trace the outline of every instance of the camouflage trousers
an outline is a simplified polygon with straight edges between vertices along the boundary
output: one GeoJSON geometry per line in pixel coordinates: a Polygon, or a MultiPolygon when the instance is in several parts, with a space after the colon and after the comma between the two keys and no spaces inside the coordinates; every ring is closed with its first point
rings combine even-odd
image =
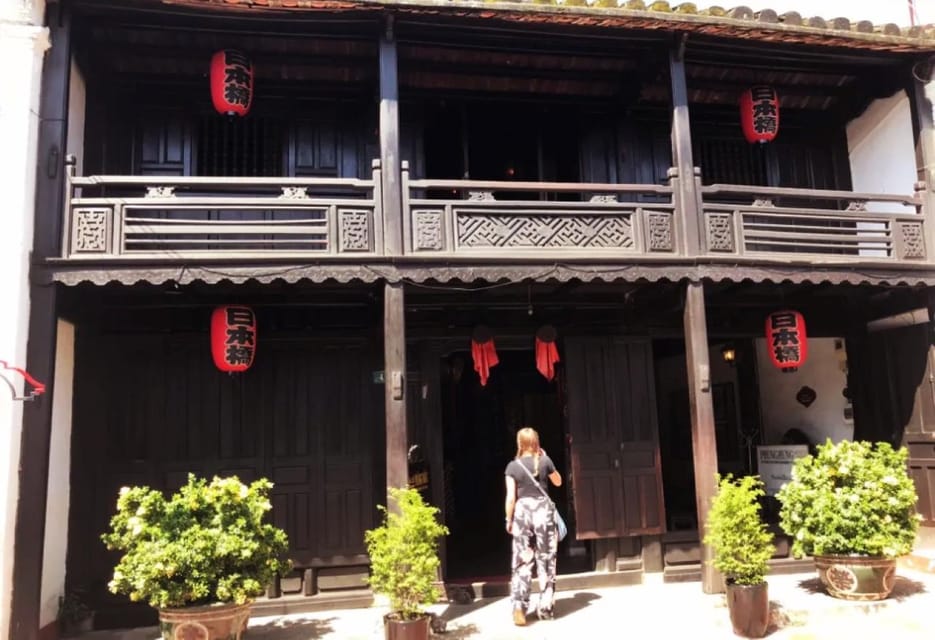
{"type": "Polygon", "coordinates": [[[529,604],[533,567],[535,564],[540,590],[538,609],[552,609],[556,577],[556,562],[558,539],[554,518],[554,504],[544,497],[534,498],[525,497],[518,500],[515,505],[512,528],[512,554],[511,603],[514,609],[522,608],[527,609],[529,604]]]}

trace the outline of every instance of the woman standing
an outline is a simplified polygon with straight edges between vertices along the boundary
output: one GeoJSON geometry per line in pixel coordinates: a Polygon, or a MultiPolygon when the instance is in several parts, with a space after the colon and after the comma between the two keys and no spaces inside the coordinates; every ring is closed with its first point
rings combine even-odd
{"type": "Polygon", "coordinates": [[[529,427],[517,431],[517,456],[507,466],[505,471],[506,491],[506,531],[513,535],[512,554],[511,600],[514,624],[521,626],[526,624],[525,613],[529,603],[532,569],[535,561],[540,587],[540,596],[537,610],[539,619],[553,618],[553,612],[558,538],[554,516],[554,503],[548,498],[546,478],[555,486],[561,486],[562,478],[551,460],[541,448],[538,433],[529,427]]]}

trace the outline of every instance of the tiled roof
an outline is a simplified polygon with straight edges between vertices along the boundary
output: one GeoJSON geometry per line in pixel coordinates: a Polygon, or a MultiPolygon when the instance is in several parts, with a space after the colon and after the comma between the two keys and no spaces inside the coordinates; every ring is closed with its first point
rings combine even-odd
{"type": "Polygon", "coordinates": [[[313,0],[161,0],[167,4],[223,8],[230,10],[316,10],[349,11],[381,6],[406,12],[469,16],[477,18],[495,18],[532,23],[674,31],[774,42],[800,43],[891,51],[920,52],[935,51],[935,25],[906,27],[890,24],[876,25],[868,21],[855,21],[841,17],[831,19],[803,16],[795,12],[780,13],[767,9],[755,12],[744,5],[728,9],[716,6],[701,8],[693,2],[674,4],[660,0],[313,0]]]}

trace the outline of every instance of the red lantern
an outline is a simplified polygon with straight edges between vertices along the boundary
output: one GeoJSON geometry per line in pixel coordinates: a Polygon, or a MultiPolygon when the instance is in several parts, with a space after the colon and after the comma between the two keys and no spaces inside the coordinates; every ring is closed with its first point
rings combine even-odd
{"type": "Polygon", "coordinates": [[[214,54],[211,61],[210,74],[211,94],[214,107],[220,114],[243,116],[247,114],[251,106],[253,94],[253,65],[243,53],[231,50],[221,50],[214,54]]]}
{"type": "Polygon", "coordinates": [[[253,363],[256,347],[257,330],[255,314],[251,308],[244,306],[220,306],[213,311],[211,323],[211,344],[214,363],[219,370],[227,372],[241,372],[247,370],[253,363]]]}
{"type": "Polygon", "coordinates": [[[767,345],[772,363],[783,372],[793,372],[807,360],[807,338],[804,317],[798,311],[784,310],[771,313],[767,318],[765,326],[767,345]]]}
{"type": "Polygon", "coordinates": [[[746,90],[740,99],[741,121],[743,133],[747,141],[751,143],[764,143],[772,141],[777,135],[779,127],[779,100],[776,92],[772,87],[760,86],[746,90]]]}

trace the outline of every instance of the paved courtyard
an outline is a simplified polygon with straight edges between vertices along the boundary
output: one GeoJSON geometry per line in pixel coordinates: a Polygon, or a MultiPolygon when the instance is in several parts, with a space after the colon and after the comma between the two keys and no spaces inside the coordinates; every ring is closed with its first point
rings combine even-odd
{"type": "MultiPolygon", "coordinates": [[[[469,605],[437,605],[431,609],[448,621],[448,631],[438,639],[535,640],[618,638],[638,639],[680,637],[711,640],[733,637],[723,596],[702,594],[700,583],[663,584],[651,577],[644,585],[562,592],[557,595],[555,620],[539,621],[530,614],[528,627],[514,627],[507,598],[480,599],[469,605]]],[[[849,640],[932,639],[935,626],[935,575],[901,569],[893,595],[886,601],[875,603],[851,603],[827,597],[813,573],[769,577],[772,620],[768,637],[781,640],[845,639],[849,640]]],[[[388,609],[382,605],[365,609],[345,610],[252,619],[247,640],[307,640],[323,638],[347,640],[373,640],[383,638],[381,617],[388,609]]],[[[85,634],[82,640],[153,640],[159,637],[155,628],[85,634]]]]}

